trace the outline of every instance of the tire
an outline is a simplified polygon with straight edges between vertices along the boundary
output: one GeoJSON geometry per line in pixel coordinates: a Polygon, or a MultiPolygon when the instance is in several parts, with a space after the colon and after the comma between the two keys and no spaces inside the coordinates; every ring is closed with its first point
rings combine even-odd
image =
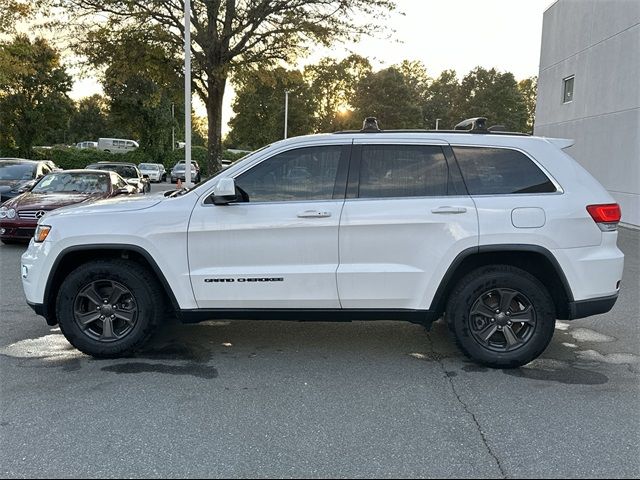
{"type": "Polygon", "coordinates": [[[543,284],[536,278],[524,270],[509,265],[492,265],[479,268],[471,272],[461,279],[449,296],[447,304],[445,317],[450,331],[453,335],[458,346],[465,355],[475,361],[492,368],[514,368],[527,364],[540,355],[546,349],[554,333],[556,315],[553,300],[543,284]]]}
{"type": "Polygon", "coordinates": [[[161,321],[165,312],[165,306],[161,289],[157,282],[149,281],[153,274],[134,262],[117,259],[92,261],[79,266],[64,279],[57,296],[56,313],[61,331],[70,343],[82,352],[97,358],[113,358],[128,355],[144,344],[161,321]],[[105,303],[103,299],[110,295],[112,302],[105,303]],[[88,320],[83,329],[80,324],[84,319],[88,320]],[[114,298],[116,309],[111,308],[114,298]],[[123,289],[128,291],[117,296],[123,289]]]}

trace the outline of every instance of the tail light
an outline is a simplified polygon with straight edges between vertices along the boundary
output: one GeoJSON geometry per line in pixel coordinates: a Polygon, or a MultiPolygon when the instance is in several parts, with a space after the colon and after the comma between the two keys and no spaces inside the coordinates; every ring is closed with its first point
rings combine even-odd
{"type": "Polygon", "coordinates": [[[618,204],[601,204],[597,205],[590,205],[585,208],[602,231],[615,231],[621,218],[621,211],[618,204]]]}

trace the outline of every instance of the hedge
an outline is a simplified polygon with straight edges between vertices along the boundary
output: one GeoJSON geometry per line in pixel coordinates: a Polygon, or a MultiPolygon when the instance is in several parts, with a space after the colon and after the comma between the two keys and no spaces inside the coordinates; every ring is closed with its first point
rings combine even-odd
{"type": "MultiPolygon", "coordinates": [[[[75,169],[84,168],[90,164],[102,161],[110,161],[127,162],[136,164],[148,162],[154,163],[150,155],[146,154],[141,148],[122,154],[114,154],[92,149],[80,149],[73,147],[57,146],[50,149],[35,148],[30,158],[37,160],[52,160],[60,167],[64,169],[75,169]]],[[[203,176],[208,175],[206,162],[207,154],[207,148],[195,145],[192,149],[192,160],[197,161],[202,171],[203,176]]],[[[185,149],[177,149],[168,153],[163,162],[164,166],[169,170],[179,161],[185,159],[185,149]]],[[[244,153],[238,154],[224,150],[222,158],[235,161],[243,157],[244,153]]],[[[9,150],[0,152],[0,156],[20,156],[9,150]]]]}

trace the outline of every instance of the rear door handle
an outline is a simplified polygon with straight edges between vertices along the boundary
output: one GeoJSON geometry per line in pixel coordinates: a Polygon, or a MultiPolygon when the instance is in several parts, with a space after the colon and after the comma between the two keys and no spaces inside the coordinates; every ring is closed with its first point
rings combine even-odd
{"type": "Polygon", "coordinates": [[[467,209],[464,207],[440,206],[442,207],[440,207],[435,208],[430,211],[435,214],[459,214],[466,213],[467,209]]]}
{"type": "Polygon", "coordinates": [[[331,212],[327,211],[309,210],[305,210],[307,211],[299,212],[296,217],[303,218],[324,218],[329,217],[331,216],[331,212]]]}

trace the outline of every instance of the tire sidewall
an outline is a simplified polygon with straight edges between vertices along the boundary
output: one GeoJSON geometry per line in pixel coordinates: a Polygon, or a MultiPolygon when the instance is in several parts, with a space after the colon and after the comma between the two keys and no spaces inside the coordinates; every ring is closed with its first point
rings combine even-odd
{"type": "Polygon", "coordinates": [[[513,368],[526,364],[540,355],[547,347],[553,335],[555,327],[555,310],[552,300],[545,288],[537,279],[526,272],[512,267],[497,267],[480,269],[466,277],[460,284],[452,296],[447,313],[447,319],[450,327],[460,347],[467,356],[485,365],[501,368],[513,368]],[[508,288],[521,292],[530,301],[536,316],[536,322],[533,333],[526,344],[510,352],[496,352],[481,345],[472,335],[469,325],[469,315],[472,307],[478,298],[486,292],[498,288],[508,288]]]}
{"type": "Polygon", "coordinates": [[[61,331],[72,345],[84,353],[98,357],[110,357],[123,355],[131,351],[141,344],[147,338],[150,328],[154,325],[157,312],[153,300],[153,294],[149,286],[149,282],[131,266],[120,262],[112,264],[106,261],[84,264],[69,274],[59,290],[56,303],[56,313],[61,331]],[[136,325],[124,338],[111,342],[101,342],[91,338],[84,333],[74,319],[74,304],[77,294],[88,284],[98,280],[111,280],[119,283],[128,288],[135,299],[138,309],[138,315],[136,325]]]}

